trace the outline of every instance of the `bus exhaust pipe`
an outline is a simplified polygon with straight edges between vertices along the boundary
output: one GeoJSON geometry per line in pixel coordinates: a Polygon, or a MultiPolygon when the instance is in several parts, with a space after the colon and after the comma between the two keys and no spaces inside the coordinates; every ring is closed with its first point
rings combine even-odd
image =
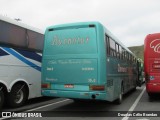
{"type": "Polygon", "coordinates": [[[92,97],[92,99],[95,99],[96,97],[97,96],[93,94],[92,97]]]}

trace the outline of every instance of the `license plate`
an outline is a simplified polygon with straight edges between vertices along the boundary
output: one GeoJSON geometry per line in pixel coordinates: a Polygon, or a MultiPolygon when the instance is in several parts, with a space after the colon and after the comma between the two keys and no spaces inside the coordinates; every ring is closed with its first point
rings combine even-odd
{"type": "Polygon", "coordinates": [[[72,84],[65,84],[64,87],[67,88],[74,88],[74,85],[72,84]]]}

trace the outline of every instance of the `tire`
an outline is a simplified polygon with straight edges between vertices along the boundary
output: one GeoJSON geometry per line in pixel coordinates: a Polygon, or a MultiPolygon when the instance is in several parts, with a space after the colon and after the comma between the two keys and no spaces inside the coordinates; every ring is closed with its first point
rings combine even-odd
{"type": "Polygon", "coordinates": [[[152,93],[148,93],[149,101],[149,102],[153,102],[155,96],[156,95],[152,93]]]}
{"type": "Polygon", "coordinates": [[[136,87],[136,85],[132,90],[132,91],[136,91],[137,90],[136,87]]]}
{"type": "Polygon", "coordinates": [[[124,90],[123,87],[123,83],[121,86],[121,91],[117,100],[116,101],[116,102],[119,106],[122,102],[123,100],[123,94],[124,90]]]}
{"type": "Polygon", "coordinates": [[[7,101],[9,106],[12,107],[20,107],[21,106],[26,102],[28,94],[27,96],[27,88],[26,90],[25,85],[19,84],[15,85],[14,85],[11,91],[8,95],[8,101],[7,101]]]}
{"type": "Polygon", "coordinates": [[[151,98],[155,97],[155,94],[152,93],[148,93],[149,98],[153,99],[151,98]]]}
{"type": "Polygon", "coordinates": [[[1,89],[0,94],[0,111],[3,106],[4,102],[4,93],[1,89]]]}

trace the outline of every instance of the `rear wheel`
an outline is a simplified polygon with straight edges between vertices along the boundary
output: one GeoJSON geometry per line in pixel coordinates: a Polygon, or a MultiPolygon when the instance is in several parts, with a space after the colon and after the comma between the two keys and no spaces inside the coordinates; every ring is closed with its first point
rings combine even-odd
{"type": "Polygon", "coordinates": [[[0,91],[0,109],[1,109],[4,103],[4,93],[1,89],[0,91]]]}
{"type": "Polygon", "coordinates": [[[155,97],[155,94],[153,93],[148,93],[149,98],[151,98],[155,97]]]}
{"type": "Polygon", "coordinates": [[[9,106],[14,107],[19,107],[23,105],[26,101],[27,99],[27,88],[26,90],[25,85],[19,84],[15,85],[14,85],[11,91],[8,96],[8,102],[9,106]]]}
{"type": "Polygon", "coordinates": [[[116,101],[117,104],[121,104],[123,100],[123,96],[124,88],[122,83],[121,87],[121,91],[117,100],[116,101]]]}

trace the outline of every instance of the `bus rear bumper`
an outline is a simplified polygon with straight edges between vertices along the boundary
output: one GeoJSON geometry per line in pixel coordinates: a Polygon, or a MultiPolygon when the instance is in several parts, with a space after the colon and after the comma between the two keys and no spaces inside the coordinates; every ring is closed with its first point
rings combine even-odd
{"type": "Polygon", "coordinates": [[[88,99],[93,100],[91,99],[100,100],[106,100],[106,94],[107,93],[98,91],[94,92],[96,91],[90,92],[78,91],[74,92],[76,91],[69,91],[55,90],[42,90],[42,95],[44,96],[59,97],[67,98],[76,99],[88,99]]]}
{"type": "Polygon", "coordinates": [[[146,89],[148,93],[160,93],[160,83],[146,83],[146,89]]]}

